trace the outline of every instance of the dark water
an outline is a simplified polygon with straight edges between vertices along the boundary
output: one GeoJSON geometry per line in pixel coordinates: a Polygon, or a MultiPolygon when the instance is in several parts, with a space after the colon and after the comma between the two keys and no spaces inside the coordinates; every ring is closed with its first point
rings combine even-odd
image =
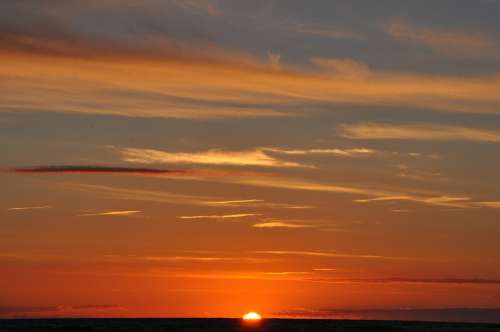
{"type": "Polygon", "coordinates": [[[429,331],[434,332],[457,331],[469,332],[482,331],[495,331],[500,332],[500,324],[445,323],[420,322],[382,321],[328,320],[314,320],[298,319],[294,320],[284,319],[272,319],[264,320],[256,324],[247,324],[238,319],[40,319],[26,320],[21,319],[17,320],[0,320],[0,332],[60,331],[76,332],[85,331],[143,331],[152,332],[156,331],[189,332],[199,331],[222,332],[251,332],[310,332],[335,332],[339,331],[354,332],[401,331],[429,331]]]}

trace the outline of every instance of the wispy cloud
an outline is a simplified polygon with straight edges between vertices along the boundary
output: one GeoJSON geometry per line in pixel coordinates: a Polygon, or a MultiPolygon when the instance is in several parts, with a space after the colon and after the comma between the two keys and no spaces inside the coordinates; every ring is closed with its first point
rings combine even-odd
{"type": "Polygon", "coordinates": [[[340,185],[316,182],[312,181],[276,177],[267,179],[247,178],[242,178],[234,180],[225,179],[225,181],[241,184],[265,187],[312,191],[338,193],[353,195],[360,195],[368,198],[363,198],[355,199],[356,202],[363,203],[382,201],[405,201],[429,205],[462,208],[470,208],[474,207],[474,203],[471,198],[460,195],[446,194],[436,192],[434,194],[427,192],[424,195],[414,188],[392,189],[375,188],[358,186],[340,185]]]}
{"type": "Polygon", "coordinates": [[[260,216],[263,214],[249,213],[240,213],[236,214],[216,215],[206,215],[186,216],[180,216],[177,218],[182,219],[189,219],[187,220],[196,219],[214,219],[219,220],[232,219],[236,219],[252,217],[260,216]]]}
{"type": "Polygon", "coordinates": [[[418,43],[422,44],[453,57],[482,58],[500,58],[500,38],[484,33],[472,33],[461,30],[435,27],[425,27],[413,25],[398,19],[389,22],[384,25],[384,29],[387,34],[396,39],[418,43]]]}
{"type": "Polygon", "coordinates": [[[332,39],[347,39],[360,40],[364,38],[361,35],[355,32],[346,30],[342,30],[332,26],[321,24],[310,24],[298,23],[296,24],[292,24],[288,26],[288,30],[299,34],[318,37],[332,39]]]}
{"type": "Polygon", "coordinates": [[[19,207],[14,207],[7,209],[10,211],[19,211],[30,210],[47,209],[51,208],[51,206],[47,205],[43,205],[45,206],[37,206],[19,207]]]}
{"type": "Polygon", "coordinates": [[[257,203],[261,203],[265,202],[265,200],[259,199],[247,199],[243,200],[233,200],[221,201],[217,201],[209,202],[214,205],[229,206],[238,206],[248,204],[257,203]]]}
{"type": "Polygon", "coordinates": [[[133,210],[123,210],[121,211],[109,211],[96,213],[92,213],[80,214],[79,216],[83,217],[100,216],[129,216],[140,213],[143,211],[133,210]]]}
{"type": "Polygon", "coordinates": [[[189,153],[183,152],[171,152],[149,149],[122,148],[117,150],[123,161],[141,163],[173,163],[177,164],[181,163],[194,164],[219,165],[257,166],[276,167],[308,167],[299,163],[279,160],[265,153],[265,150],[257,148],[252,150],[231,151],[223,150],[210,150],[206,151],[189,153]]]}
{"type": "Polygon", "coordinates": [[[284,228],[297,229],[308,228],[312,228],[316,227],[314,226],[315,225],[294,223],[281,221],[263,221],[265,222],[258,223],[253,225],[252,227],[257,228],[269,229],[270,228],[284,228]]]}
{"type": "Polygon", "coordinates": [[[281,62],[279,71],[260,60],[235,52],[200,43],[184,47],[172,41],[165,41],[131,48],[110,44],[105,46],[85,41],[64,40],[64,36],[51,36],[39,39],[35,34],[28,41],[15,35],[0,51],[0,76],[8,88],[0,98],[0,110],[57,112],[112,115],[116,116],[178,118],[191,119],[302,116],[307,112],[330,109],[335,105],[388,106],[395,108],[419,108],[434,111],[499,114],[500,96],[491,92],[500,89],[500,79],[495,75],[469,77],[437,76],[415,73],[373,71],[359,63],[354,66],[344,59],[341,65],[337,59],[323,59],[316,57],[314,63],[321,65],[322,71],[293,69],[281,62]],[[342,68],[342,75],[323,70],[326,63],[331,64],[336,61],[335,68],[342,68]],[[360,72],[361,67],[364,75],[356,74],[346,81],[346,73],[360,72]],[[38,66],[36,75],[27,65],[34,63],[38,66]],[[79,74],[80,80],[72,79],[75,72],[79,74]],[[147,74],[148,80],[141,79],[147,74]]]}
{"type": "Polygon", "coordinates": [[[475,204],[469,197],[446,196],[424,197],[404,195],[399,196],[384,196],[372,198],[362,199],[356,199],[355,202],[361,203],[365,203],[385,201],[409,201],[421,203],[431,205],[460,208],[473,208],[475,204]]]}
{"type": "Polygon", "coordinates": [[[456,126],[421,124],[398,124],[376,123],[360,123],[358,124],[344,124],[337,127],[338,131],[341,136],[353,139],[362,139],[385,140],[393,139],[398,140],[420,140],[455,141],[472,141],[481,142],[500,143],[500,132],[496,131],[456,126]]]}
{"type": "Polygon", "coordinates": [[[329,155],[349,157],[362,156],[369,156],[378,152],[374,149],[362,148],[340,149],[341,148],[319,149],[293,149],[271,148],[260,148],[263,150],[282,154],[291,155],[329,155]]]}
{"type": "Polygon", "coordinates": [[[412,258],[404,257],[397,257],[376,255],[354,254],[340,253],[332,251],[302,251],[280,250],[271,250],[267,251],[256,251],[255,253],[259,254],[289,256],[305,256],[329,258],[348,258],[371,259],[394,260],[407,260],[412,258]]]}
{"type": "Polygon", "coordinates": [[[123,200],[142,201],[173,204],[199,205],[204,206],[209,205],[209,202],[214,200],[214,197],[205,196],[187,195],[171,192],[136,189],[99,185],[76,183],[61,183],[61,186],[66,189],[89,193],[101,197],[123,200]]]}
{"type": "Polygon", "coordinates": [[[492,208],[499,209],[500,209],[500,201],[486,201],[482,202],[476,202],[475,204],[479,206],[492,208]]]}
{"type": "Polygon", "coordinates": [[[198,14],[206,14],[212,16],[221,16],[223,13],[219,7],[211,0],[171,0],[175,5],[187,11],[198,14]]]}

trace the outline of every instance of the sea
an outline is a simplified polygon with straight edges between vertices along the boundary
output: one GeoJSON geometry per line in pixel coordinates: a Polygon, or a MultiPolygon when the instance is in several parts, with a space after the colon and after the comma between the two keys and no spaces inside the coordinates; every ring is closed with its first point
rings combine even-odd
{"type": "Polygon", "coordinates": [[[252,323],[245,322],[240,319],[85,319],[80,318],[76,319],[8,319],[0,320],[0,332],[58,331],[79,332],[95,331],[146,332],[166,331],[177,332],[260,332],[365,332],[400,331],[415,332],[419,331],[440,332],[454,331],[459,332],[477,332],[481,331],[490,332],[500,332],[500,324],[467,323],[430,322],[390,321],[341,320],[305,319],[264,319],[260,322],[252,323]]]}

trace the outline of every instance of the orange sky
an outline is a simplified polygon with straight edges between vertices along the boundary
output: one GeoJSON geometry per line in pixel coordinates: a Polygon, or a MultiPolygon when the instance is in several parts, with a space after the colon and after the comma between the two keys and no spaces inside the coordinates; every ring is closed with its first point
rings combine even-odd
{"type": "Polygon", "coordinates": [[[0,312],[0,317],[74,317],[78,316],[173,317],[238,317],[251,310],[269,317],[335,317],[335,310],[381,310],[464,308],[498,308],[500,304],[500,193],[500,94],[500,27],[491,13],[499,9],[497,2],[429,4],[426,8],[390,1],[362,12],[357,1],[312,2],[306,10],[300,1],[243,2],[219,0],[149,1],[143,4],[71,0],[66,4],[43,6],[35,1],[0,5],[0,90],[0,312]]]}

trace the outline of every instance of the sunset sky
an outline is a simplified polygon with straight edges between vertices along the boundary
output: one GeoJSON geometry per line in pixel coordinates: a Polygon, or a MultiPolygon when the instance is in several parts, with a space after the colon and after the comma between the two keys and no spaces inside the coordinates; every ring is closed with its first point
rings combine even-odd
{"type": "Polygon", "coordinates": [[[83,316],[237,317],[254,310],[266,317],[335,317],[338,310],[367,312],[381,310],[467,308],[500,308],[500,0],[389,1],[333,0],[329,1],[269,0],[26,0],[0,2],[0,317],[83,316]]]}

